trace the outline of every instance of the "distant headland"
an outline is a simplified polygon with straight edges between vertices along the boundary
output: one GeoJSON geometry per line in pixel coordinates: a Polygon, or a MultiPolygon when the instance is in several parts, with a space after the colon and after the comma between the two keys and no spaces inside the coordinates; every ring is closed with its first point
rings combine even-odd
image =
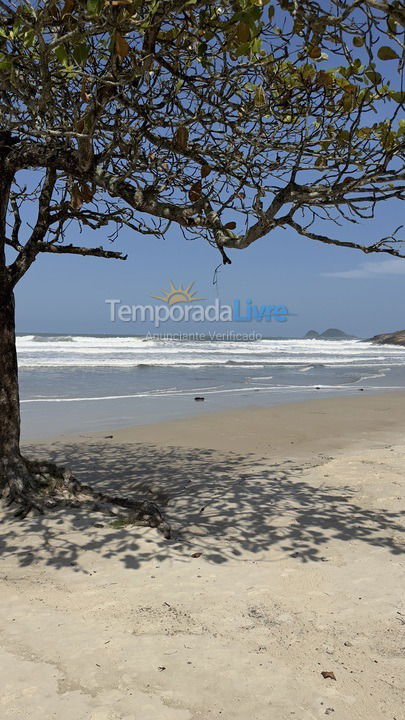
{"type": "Polygon", "coordinates": [[[369,339],[370,342],[381,345],[387,345],[385,344],[394,345],[405,346],[405,330],[400,330],[395,332],[389,333],[380,334],[376,335],[369,339]]]}
{"type": "Polygon", "coordinates": [[[350,335],[339,329],[334,328],[330,328],[319,334],[316,330],[309,330],[304,337],[304,339],[311,339],[334,340],[341,340],[358,339],[354,336],[350,335]]]}

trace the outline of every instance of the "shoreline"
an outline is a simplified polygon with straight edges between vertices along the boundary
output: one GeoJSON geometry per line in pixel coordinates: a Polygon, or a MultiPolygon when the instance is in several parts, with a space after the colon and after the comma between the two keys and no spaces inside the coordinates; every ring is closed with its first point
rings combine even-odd
{"type": "Polygon", "coordinates": [[[22,399],[21,404],[23,438],[29,440],[49,439],[53,436],[74,434],[78,431],[109,432],[132,426],[154,425],[164,422],[192,419],[201,415],[242,411],[247,408],[257,407],[268,408],[294,403],[305,402],[322,398],[331,399],[335,397],[354,397],[360,392],[371,394],[405,392],[403,386],[390,388],[378,387],[360,389],[349,385],[344,387],[325,387],[257,388],[214,390],[210,388],[197,388],[172,394],[141,394],[106,397],[73,398],[50,399],[46,398],[32,399],[22,399]],[[35,436],[32,428],[41,426],[41,436],[35,436]],[[194,399],[196,395],[206,397],[204,402],[196,403],[194,399]]]}
{"type": "Polygon", "coordinates": [[[320,452],[330,450],[337,451],[359,443],[367,445],[369,434],[381,436],[388,434],[400,442],[405,435],[405,392],[377,392],[312,398],[266,406],[244,406],[236,409],[211,411],[203,407],[201,413],[164,421],[108,428],[96,431],[60,434],[49,437],[25,440],[24,445],[50,445],[57,443],[102,439],[107,437],[118,442],[140,442],[189,446],[196,442],[198,446],[221,450],[243,452],[257,452],[263,454],[274,452],[279,456],[287,453],[304,455],[316,449],[320,452]],[[255,438],[251,430],[244,430],[244,423],[250,428],[254,427],[255,438]]]}

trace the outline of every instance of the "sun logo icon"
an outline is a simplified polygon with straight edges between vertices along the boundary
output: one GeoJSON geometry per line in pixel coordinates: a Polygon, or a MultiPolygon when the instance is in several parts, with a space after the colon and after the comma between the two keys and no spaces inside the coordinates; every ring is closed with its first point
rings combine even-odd
{"type": "Polygon", "coordinates": [[[150,295],[154,298],[164,302],[171,306],[178,303],[188,303],[204,299],[196,296],[196,292],[192,291],[194,282],[190,283],[190,285],[185,288],[181,285],[177,288],[170,280],[170,287],[168,291],[162,289],[163,296],[150,295]]]}

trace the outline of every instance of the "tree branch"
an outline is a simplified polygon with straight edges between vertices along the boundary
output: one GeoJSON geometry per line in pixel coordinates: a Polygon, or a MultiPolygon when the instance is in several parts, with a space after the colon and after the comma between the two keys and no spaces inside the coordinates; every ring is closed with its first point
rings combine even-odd
{"type": "Polygon", "coordinates": [[[71,245],[62,245],[47,243],[38,243],[38,252],[58,254],[71,254],[96,257],[108,259],[113,259],[126,260],[128,256],[127,254],[123,255],[122,253],[114,251],[108,251],[101,247],[97,248],[89,248],[71,245]]]}
{"type": "Polygon", "coordinates": [[[393,236],[388,236],[379,241],[368,246],[350,241],[342,241],[325,236],[321,234],[311,232],[297,223],[292,218],[285,222],[289,225],[301,235],[325,244],[341,247],[351,248],[359,250],[367,254],[374,253],[383,253],[392,255],[401,258],[405,258],[405,250],[402,252],[388,245],[383,245],[387,241],[396,242],[403,245],[403,241],[396,240],[393,236]]]}
{"type": "MultiPolygon", "coordinates": [[[[37,220],[30,237],[26,244],[21,248],[17,257],[13,263],[9,266],[9,272],[13,287],[17,282],[24,275],[34,261],[38,252],[39,243],[43,240],[48,230],[50,223],[50,205],[53,191],[55,186],[57,176],[55,168],[48,168],[44,180],[39,199],[37,220]]],[[[14,241],[14,247],[17,247],[15,239],[15,226],[12,235],[12,244],[14,241]]],[[[15,219],[18,227],[18,216],[15,219]]]]}

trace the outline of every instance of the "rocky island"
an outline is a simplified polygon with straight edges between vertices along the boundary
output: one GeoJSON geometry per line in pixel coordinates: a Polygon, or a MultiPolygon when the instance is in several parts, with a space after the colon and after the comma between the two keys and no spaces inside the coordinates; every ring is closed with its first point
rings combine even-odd
{"type": "Polygon", "coordinates": [[[335,328],[329,328],[322,333],[312,330],[308,331],[304,337],[304,339],[311,339],[334,340],[343,340],[356,339],[355,337],[335,328]]]}
{"type": "Polygon", "coordinates": [[[376,335],[369,339],[370,342],[381,345],[385,345],[387,344],[392,345],[396,345],[405,347],[405,330],[396,331],[396,332],[380,334],[376,335]]]}

